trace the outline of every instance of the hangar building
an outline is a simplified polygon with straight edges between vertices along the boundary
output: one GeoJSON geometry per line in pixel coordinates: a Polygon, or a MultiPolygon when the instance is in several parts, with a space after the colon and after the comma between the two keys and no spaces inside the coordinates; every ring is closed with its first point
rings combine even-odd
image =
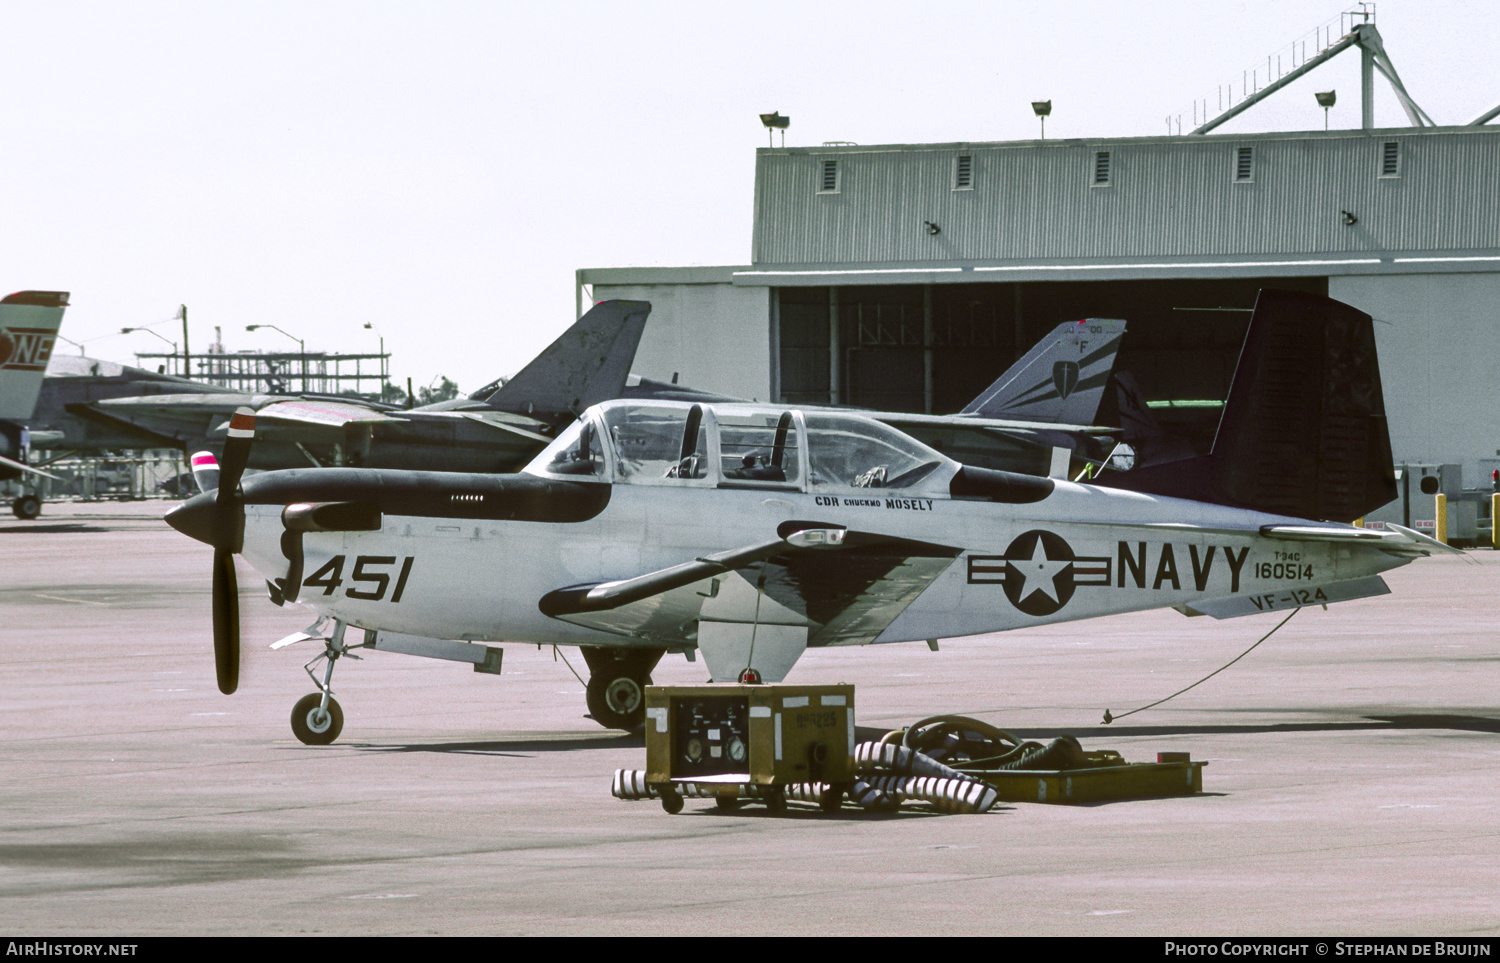
{"type": "Polygon", "coordinates": [[[1276,287],[1328,294],[1374,315],[1394,453],[1398,463],[1462,463],[1470,487],[1500,461],[1500,129],[1482,126],[1080,140],[759,149],[757,155],[751,264],[717,267],[581,269],[577,274],[579,302],[617,297],[650,300],[655,306],[637,357],[636,373],[750,398],[939,413],[956,411],[1051,327],[1066,319],[1118,316],[1130,324],[1116,367],[1132,372],[1162,422],[1209,446],[1258,289],[1276,287]]]}

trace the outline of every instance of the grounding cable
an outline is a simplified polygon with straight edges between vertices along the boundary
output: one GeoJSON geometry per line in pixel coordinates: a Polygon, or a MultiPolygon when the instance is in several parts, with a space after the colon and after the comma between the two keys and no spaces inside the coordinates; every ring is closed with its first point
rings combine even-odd
{"type": "Polygon", "coordinates": [[[1294,609],[1279,623],[1246,650],[1229,662],[1188,686],[1160,700],[1116,716],[1106,709],[1103,716],[1103,724],[1109,724],[1116,719],[1122,718],[1159,705],[1191,689],[1204,682],[1233,665],[1268,638],[1288,622],[1301,608],[1294,609]]]}

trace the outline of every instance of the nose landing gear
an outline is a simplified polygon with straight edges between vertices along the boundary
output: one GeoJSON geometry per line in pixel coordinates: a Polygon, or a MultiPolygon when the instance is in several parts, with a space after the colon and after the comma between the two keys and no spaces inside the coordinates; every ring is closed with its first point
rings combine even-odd
{"type": "Polygon", "coordinates": [[[296,703],[291,713],[291,725],[294,735],[303,743],[309,745],[327,745],[333,742],[341,732],[344,720],[341,705],[332,697],[331,678],[335,663],[342,656],[358,659],[344,642],[347,624],[336,620],[332,636],[325,640],[325,649],[306,664],[304,669],[320,691],[305,696],[296,703]],[[314,667],[326,659],[326,665],[321,682],[314,667]]]}

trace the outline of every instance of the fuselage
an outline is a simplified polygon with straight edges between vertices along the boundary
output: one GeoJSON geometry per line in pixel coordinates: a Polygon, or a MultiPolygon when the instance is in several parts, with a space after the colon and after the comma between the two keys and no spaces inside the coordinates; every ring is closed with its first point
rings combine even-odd
{"type": "Polygon", "coordinates": [[[282,513],[286,503],[346,500],[382,491],[380,531],[307,532],[303,537],[304,573],[299,602],[355,626],[450,639],[601,645],[690,645],[691,631],[672,638],[630,639],[564,622],[541,613],[537,600],[558,588],[634,577],[775,536],[779,524],[794,520],[958,548],[963,551],[874,641],[887,642],[961,636],[1241,596],[1271,609],[1318,602],[1317,587],[1378,574],[1409,561],[1363,545],[1290,541],[1260,535],[1263,526],[1300,524],[1294,518],[1057,481],[1050,495],[1026,505],[877,488],[819,492],[528,480],[525,494],[484,485],[485,476],[351,470],[274,472],[246,479],[243,555],[268,580],[286,575],[282,513]],[[425,493],[403,509],[396,481],[409,485],[416,474],[425,493]],[[505,498],[527,509],[503,508],[505,498]]]}

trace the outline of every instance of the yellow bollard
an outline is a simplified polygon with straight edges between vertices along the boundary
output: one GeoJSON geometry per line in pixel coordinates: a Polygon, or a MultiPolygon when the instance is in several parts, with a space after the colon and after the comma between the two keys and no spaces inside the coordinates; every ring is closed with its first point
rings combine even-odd
{"type": "Polygon", "coordinates": [[[1447,495],[1438,492],[1435,496],[1435,523],[1434,538],[1444,544],[1448,544],[1448,504],[1447,495]]]}

